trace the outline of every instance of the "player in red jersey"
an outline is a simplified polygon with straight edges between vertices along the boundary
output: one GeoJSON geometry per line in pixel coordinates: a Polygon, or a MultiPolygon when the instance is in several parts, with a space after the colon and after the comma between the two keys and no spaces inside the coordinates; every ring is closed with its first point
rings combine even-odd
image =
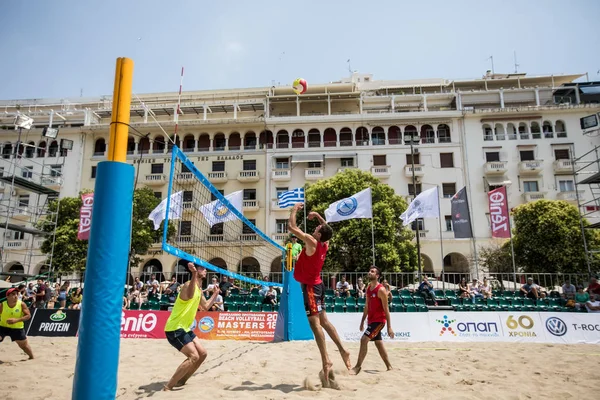
{"type": "Polygon", "coordinates": [[[374,341],[380,355],[386,366],[388,371],[392,369],[387,353],[383,344],[381,332],[387,323],[387,333],[390,338],[394,339],[394,333],[391,324],[391,318],[388,305],[388,297],[386,289],[379,281],[381,273],[377,267],[373,266],[369,269],[368,278],[370,282],[367,288],[366,295],[366,302],[360,326],[361,332],[364,328],[365,319],[368,319],[368,324],[360,343],[360,348],[357,363],[350,373],[354,375],[358,374],[361,370],[362,364],[367,354],[369,341],[374,341]]]}
{"type": "Polygon", "coordinates": [[[312,235],[303,232],[296,224],[296,212],[304,206],[300,203],[295,205],[291,212],[288,224],[289,231],[303,241],[305,245],[295,265],[294,278],[301,284],[306,312],[311,329],[315,337],[321,356],[323,368],[322,378],[324,385],[329,384],[329,379],[333,378],[332,369],[332,363],[327,353],[324,329],[336,345],[347,368],[351,368],[350,354],[344,347],[335,328],[328,319],[324,308],[325,287],[321,278],[321,273],[328,248],[328,241],[332,236],[333,230],[317,212],[310,212],[307,218],[310,220],[317,219],[319,224],[312,235]]]}

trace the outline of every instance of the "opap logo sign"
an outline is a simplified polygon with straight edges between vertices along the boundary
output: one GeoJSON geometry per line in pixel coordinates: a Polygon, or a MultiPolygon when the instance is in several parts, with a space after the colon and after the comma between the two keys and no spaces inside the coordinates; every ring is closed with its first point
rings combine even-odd
{"type": "Polygon", "coordinates": [[[506,321],[506,326],[511,330],[508,332],[510,337],[537,337],[537,334],[531,329],[535,326],[534,320],[530,317],[526,315],[522,315],[515,319],[516,316],[510,315],[506,321]]]}
{"type": "Polygon", "coordinates": [[[567,326],[564,321],[559,318],[555,317],[551,317],[546,320],[545,326],[548,331],[548,332],[555,336],[559,336],[557,337],[564,336],[567,332],[567,326]]]}

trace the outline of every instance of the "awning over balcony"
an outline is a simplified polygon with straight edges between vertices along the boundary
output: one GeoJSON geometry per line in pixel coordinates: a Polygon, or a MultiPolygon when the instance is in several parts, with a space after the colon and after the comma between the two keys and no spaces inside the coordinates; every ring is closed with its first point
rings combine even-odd
{"type": "Polygon", "coordinates": [[[291,159],[292,164],[293,163],[300,163],[319,162],[323,162],[323,157],[322,153],[317,155],[293,155],[291,159]]]}
{"type": "Polygon", "coordinates": [[[507,186],[512,184],[512,183],[509,179],[504,176],[486,176],[485,178],[488,183],[489,186],[507,186]]]}
{"type": "Polygon", "coordinates": [[[325,159],[335,159],[348,158],[352,158],[357,156],[357,153],[331,153],[325,155],[325,159]]]}

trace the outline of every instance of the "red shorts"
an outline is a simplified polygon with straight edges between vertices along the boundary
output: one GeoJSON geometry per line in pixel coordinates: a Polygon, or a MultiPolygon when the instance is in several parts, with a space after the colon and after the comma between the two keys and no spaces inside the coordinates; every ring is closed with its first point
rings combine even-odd
{"type": "Polygon", "coordinates": [[[325,306],[325,287],[323,283],[315,285],[309,285],[303,284],[301,285],[304,301],[305,308],[307,316],[315,315],[319,313],[324,310],[325,306]]]}
{"type": "Polygon", "coordinates": [[[376,322],[372,323],[369,323],[366,330],[365,329],[364,335],[368,337],[371,341],[375,341],[382,340],[382,337],[381,332],[384,327],[386,323],[384,322],[376,322]]]}

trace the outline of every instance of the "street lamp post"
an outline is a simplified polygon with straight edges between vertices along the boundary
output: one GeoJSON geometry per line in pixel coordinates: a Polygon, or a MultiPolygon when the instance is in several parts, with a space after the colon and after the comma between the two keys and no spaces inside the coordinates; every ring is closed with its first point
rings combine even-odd
{"type": "MultiPolygon", "coordinates": [[[[412,182],[413,191],[413,195],[416,199],[417,193],[414,157],[415,156],[414,147],[415,144],[419,144],[420,138],[417,136],[411,135],[409,136],[405,136],[405,144],[410,144],[411,158],[412,182]]],[[[419,221],[417,218],[416,223],[416,240],[418,263],[418,278],[421,282],[422,269],[421,264],[420,235],[419,226],[419,221]]]]}

